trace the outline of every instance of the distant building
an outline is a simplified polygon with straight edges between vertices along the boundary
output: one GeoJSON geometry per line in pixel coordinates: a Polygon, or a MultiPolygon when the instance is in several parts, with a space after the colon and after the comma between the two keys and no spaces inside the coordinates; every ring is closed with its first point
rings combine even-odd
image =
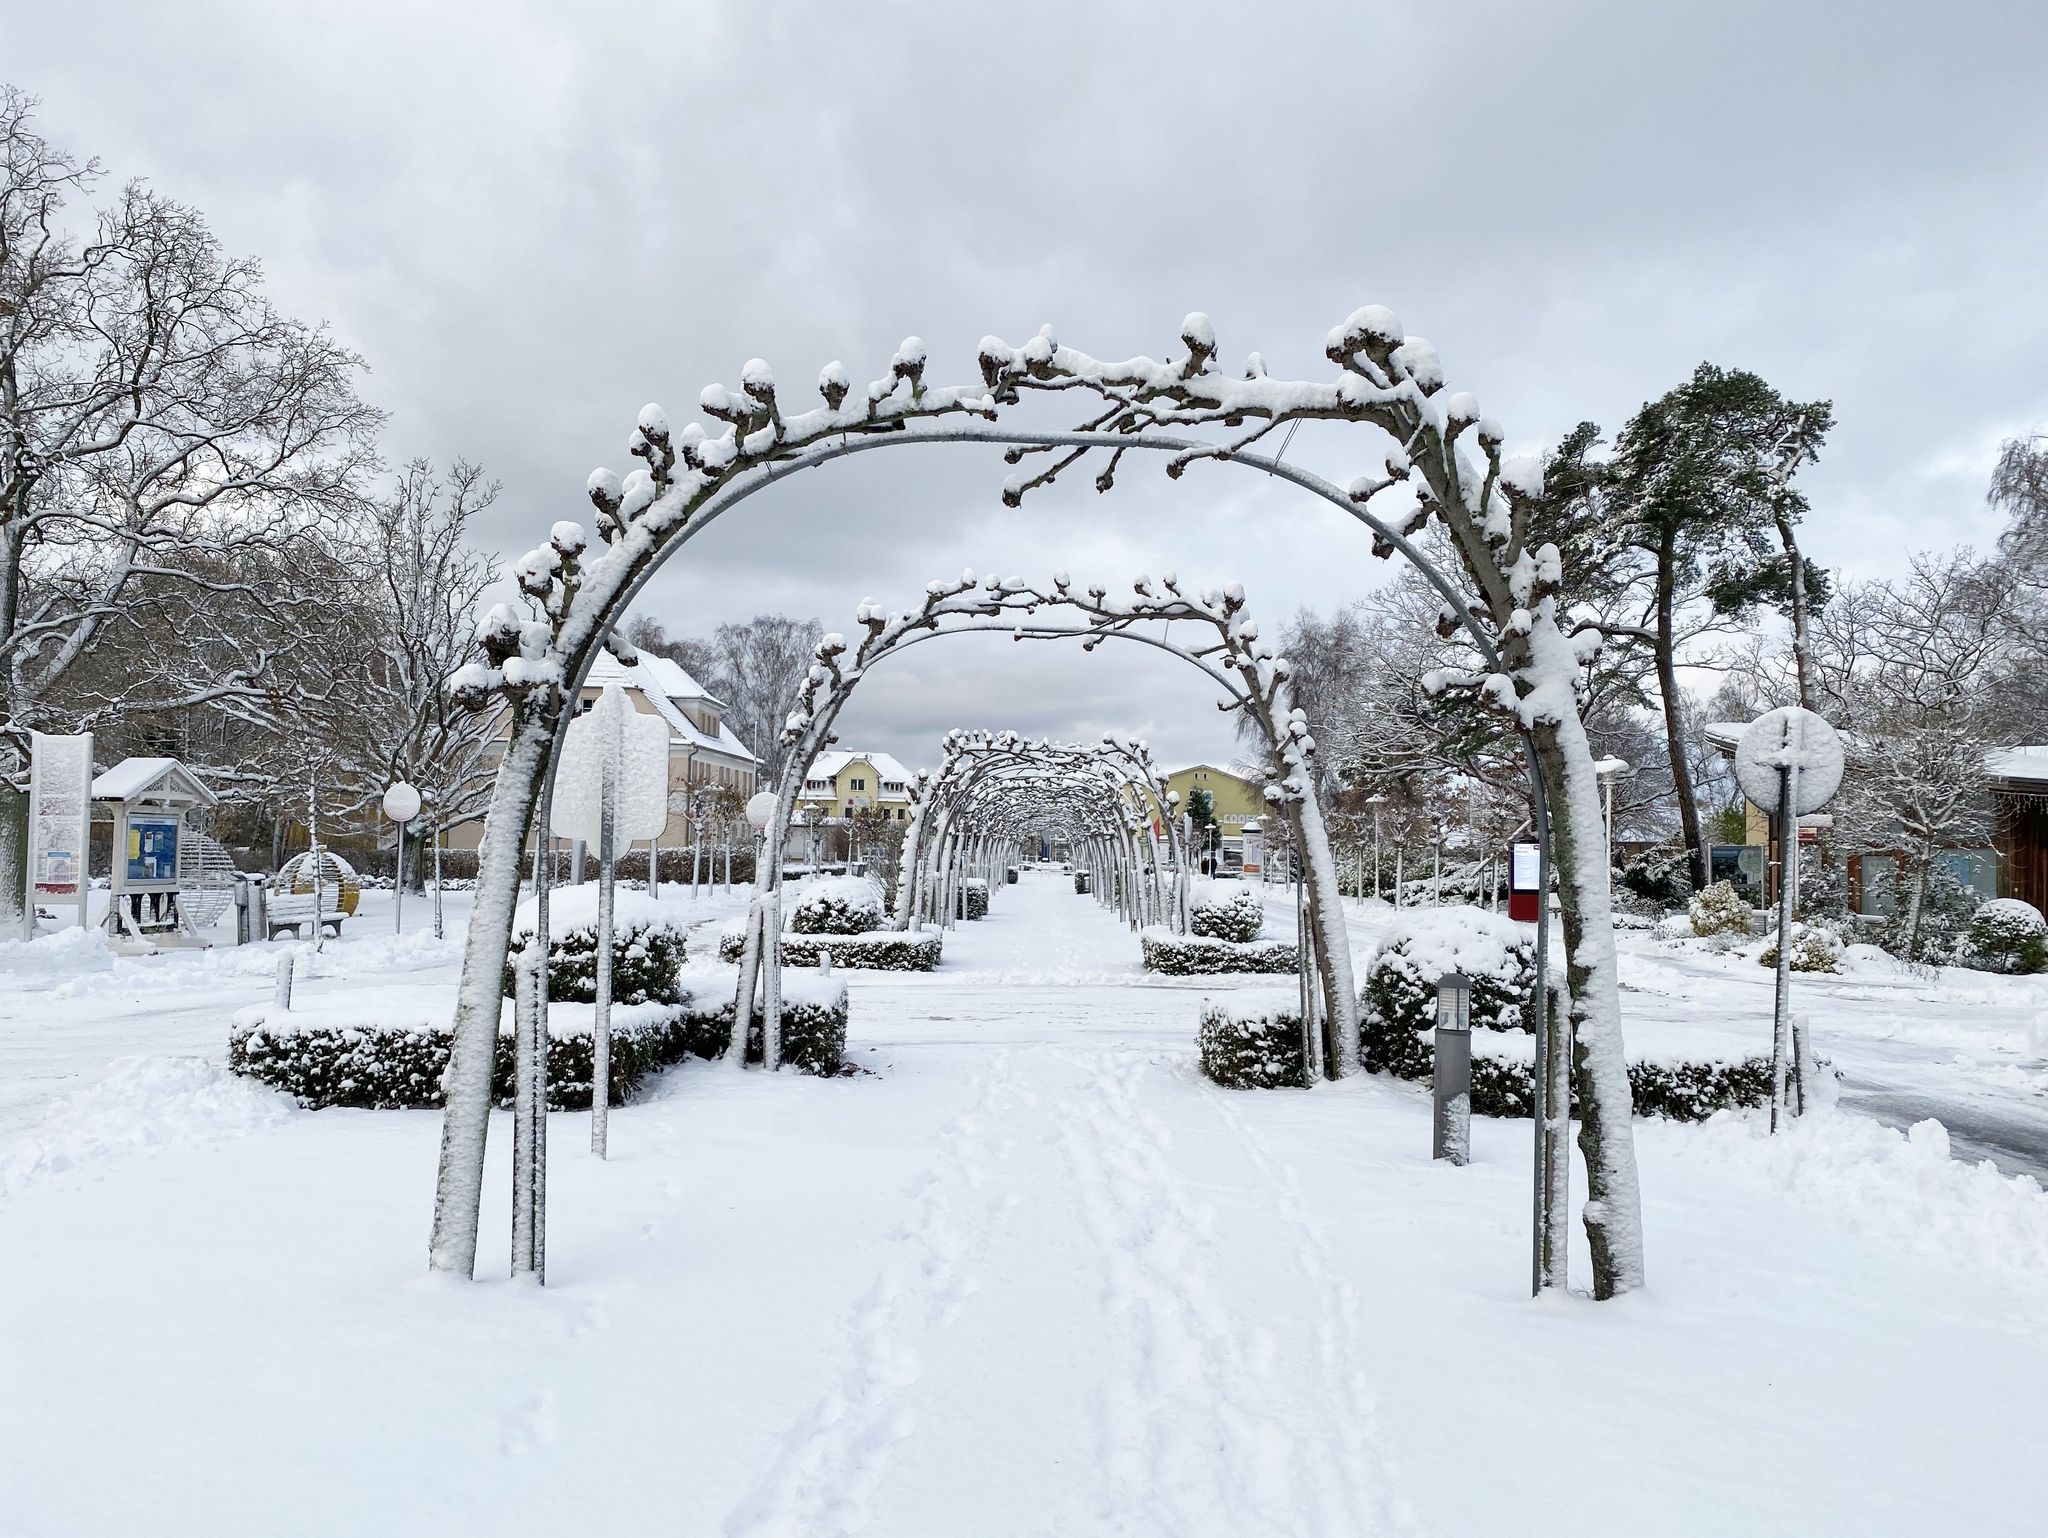
{"type": "MultiPolygon", "coordinates": [[[[596,660],[579,699],[578,712],[589,709],[609,684],[620,684],[636,711],[661,716],[670,726],[669,795],[670,816],[660,842],[675,848],[688,840],[688,805],[692,791],[705,786],[727,786],[740,804],[756,792],[760,768],[757,758],[723,722],[724,706],[672,660],[645,652],[630,666],[603,651],[596,660]]],[[[481,819],[450,830],[448,848],[474,849],[480,841],[482,824],[481,819]]]]}
{"type": "Polygon", "coordinates": [[[798,796],[785,850],[786,859],[809,859],[814,841],[819,860],[843,860],[851,854],[847,832],[856,813],[878,812],[882,820],[899,823],[908,822],[914,791],[914,775],[889,754],[830,750],[820,753],[808,771],[798,796]]]}
{"type": "Polygon", "coordinates": [[[1210,794],[1220,834],[1219,869],[1233,871],[1242,869],[1244,824],[1264,819],[1270,811],[1264,797],[1262,782],[1251,780],[1233,771],[1200,762],[1167,775],[1167,791],[1179,793],[1181,810],[1185,810],[1193,791],[1204,790],[1210,794]]]}
{"type": "MultiPolygon", "coordinates": [[[[1941,850],[1936,857],[1962,885],[1982,899],[2015,896],[2048,913],[2048,744],[1986,750],[1985,766],[1994,827],[1989,843],[1941,850]]],[[[1775,821],[1744,799],[1745,845],[1715,846],[1711,853],[1714,879],[1733,878],[1758,904],[1775,901],[1778,854],[1775,821]]],[[[1848,872],[1851,908],[1861,914],[1887,914],[1893,910],[1893,889],[1900,863],[1899,854],[1874,851],[1850,857],[1848,872]]],[[[1746,723],[1710,723],[1704,730],[1709,744],[1730,757],[1746,723]]],[[[1818,828],[1801,828],[1802,843],[1818,838],[1818,828]]]]}

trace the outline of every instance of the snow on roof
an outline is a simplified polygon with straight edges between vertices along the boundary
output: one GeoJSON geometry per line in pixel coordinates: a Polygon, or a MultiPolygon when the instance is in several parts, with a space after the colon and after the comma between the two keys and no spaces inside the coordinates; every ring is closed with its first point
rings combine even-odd
{"type": "Polygon", "coordinates": [[[906,794],[914,776],[897,760],[885,753],[830,750],[819,754],[806,774],[807,779],[835,779],[850,763],[863,762],[873,767],[880,781],[902,786],[906,794]]]}
{"type": "Polygon", "coordinates": [[[1987,751],[1985,758],[1987,773],[1994,779],[2011,780],[2048,781],[2048,745],[2023,745],[1987,751]]]}
{"type": "Polygon", "coordinates": [[[92,800],[130,801],[152,792],[168,791],[210,806],[217,804],[217,798],[193,773],[177,760],[169,757],[130,757],[94,778],[91,789],[92,800]]]}
{"type": "Polygon", "coordinates": [[[697,751],[713,751],[751,763],[760,762],[721,719],[717,735],[708,734],[689,719],[680,706],[685,702],[700,701],[722,709],[722,703],[714,698],[679,665],[665,657],[642,652],[634,665],[622,664],[608,652],[599,653],[586,680],[586,687],[600,689],[614,682],[645,697],[669,724],[674,738],[697,751]]]}

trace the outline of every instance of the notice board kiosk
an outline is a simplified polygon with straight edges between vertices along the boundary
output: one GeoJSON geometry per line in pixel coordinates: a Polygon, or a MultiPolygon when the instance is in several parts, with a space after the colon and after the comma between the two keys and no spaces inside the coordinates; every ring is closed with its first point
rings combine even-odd
{"type": "Polygon", "coordinates": [[[186,858],[196,859],[196,838],[189,838],[185,824],[187,812],[213,808],[218,800],[189,769],[173,758],[128,758],[97,777],[91,786],[94,803],[110,810],[113,826],[109,905],[105,922],[110,938],[124,946],[146,949],[201,943],[188,938],[179,902],[186,858]]]}

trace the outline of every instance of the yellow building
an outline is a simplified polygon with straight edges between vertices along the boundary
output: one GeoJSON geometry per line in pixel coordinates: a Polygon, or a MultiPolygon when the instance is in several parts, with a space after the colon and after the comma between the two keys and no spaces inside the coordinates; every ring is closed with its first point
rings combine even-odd
{"type": "MultiPolygon", "coordinates": [[[[627,666],[605,651],[597,657],[579,700],[578,711],[587,710],[610,684],[618,683],[637,712],[662,716],[670,727],[669,820],[660,840],[665,847],[679,847],[689,839],[689,812],[693,793],[724,786],[737,807],[756,792],[759,762],[722,719],[724,707],[674,661],[644,652],[636,663],[627,666]]],[[[481,840],[481,819],[450,829],[447,848],[474,849],[481,840]]]]}
{"type": "Polygon", "coordinates": [[[914,776],[888,754],[829,750],[818,755],[806,775],[797,803],[785,847],[785,858],[808,860],[814,851],[821,861],[850,858],[854,852],[847,832],[856,813],[878,812],[888,822],[907,823],[914,790],[914,776]]]}
{"type": "Polygon", "coordinates": [[[1264,819],[1269,814],[1261,783],[1215,765],[1200,763],[1168,774],[1167,789],[1180,795],[1180,806],[1184,811],[1193,792],[1199,789],[1210,793],[1221,835],[1222,869],[1231,870],[1242,868],[1244,824],[1264,819]]]}

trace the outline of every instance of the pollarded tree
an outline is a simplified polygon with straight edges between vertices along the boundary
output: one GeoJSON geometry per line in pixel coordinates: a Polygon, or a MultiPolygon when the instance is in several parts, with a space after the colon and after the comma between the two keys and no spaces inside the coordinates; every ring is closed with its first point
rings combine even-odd
{"type": "MultiPolygon", "coordinates": [[[[455,1021],[431,1264],[468,1273],[473,1267],[489,1104],[489,1073],[523,840],[540,804],[571,695],[653,571],[702,528],[780,479],[852,454],[940,442],[975,442],[1058,456],[1038,475],[1012,477],[1002,494],[1009,506],[1091,453],[1105,458],[1095,484],[1109,490],[1126,455],[1162,453],[1174,478],[1203,463],[1234,464],[1294,485],[1369,526],[1375,553],[1415,560],[1474,642],[1482,664],[1467,681],[1522,731],[1557,857],[1576,1042],[1581,1142],[1589,1172],[1588,1229],[1600,1297],[1639,1287],[1644,1277],[1640,1210],[1597,777],[1577,706],[1575,680],[1593,645],[1563,627],[1566,574],[1556,543],[1531,536],[1541,463],[1503,458],[1504,432],[1467,392],[1448,390],[1435,348],[1406,334],[1392,311],[1369,305],[1329,333],[1324,350],[1336,373],[1314,382],[1273,379],[1255,355],[1241,372],[1222,368],[1208,316],[1186,317],[1178,356],[1105,361],[1059,343],[1048,328],[1019,348],[985,337],[975,384],[931,385],[922,340],[906,339],[884,375],[859,392],[839,362],[820,371],[821,407],[787,412],[768,364],[748,362],[738,391],[710,385],[699,404],[720,427],[673,430],[659,406],[643,408],[631,449],[645,465],[624,479],[602,469],[589,480],[603,550],[592,552],[582,526],[564,522],[515,569],[538,617],[499,611],[480,630],[485,657],[451,682],[465,700],[510,702],[514,721],[488,821],[455,1021]],[[1307,419],[1372,428],[1379,468],[1343,488],[1259,446],[1273,430],[1307,419]],[[1005,425],[1001,414],[1029,392],[1092,396],[1086,420],[1056,433],[1005,425]],[[1435,564],[1412,537],[1437,523],[1456,568],[1435,564]],[[1399,510],[1378,499],[1400,485],[1414,500],[1399,510]]],[[[1546,1102],[1562,1105],[1561,1085],[1545,1082],[1546,1102]]]]}

